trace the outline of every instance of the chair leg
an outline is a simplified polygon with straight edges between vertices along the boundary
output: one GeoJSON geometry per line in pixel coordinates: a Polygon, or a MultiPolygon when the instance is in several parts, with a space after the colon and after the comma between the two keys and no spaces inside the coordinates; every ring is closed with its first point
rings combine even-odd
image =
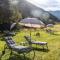
{"type": "Polygon", "coordinates": [[[44,45],[42,45],[43,49],[44,51],[44,45]]]}
{"type": "Polygon", "coordinates": [[[37,48],[37,43],[36,45],[36,50],[37,48]]]}
{"type": "Polygon", "coordinates": [[[48,49],[48,45],[46,44],[47,49],[48,49]]]}
{"type": "Polygon", "coordinates": [[[7,48],[5,44],[4,49],[2,52],[2,55],[6,54],[5,53],[5,49],[7,48]]]}
{"type": "Polygon", "coordinates": [[[0,55],[0,60],[1,60],[2,57],[5,53],[5,48],[2,52],[1,57],[0,55]]]}
{"type": "Polygon", "coordinates": [[[2,52],[1,58],[5,53],[5,50],[3,51],[2,52]]]}
{"type": "Polygon", "coordinates": [[[25,54],[23,52],[24,58],[24,60],[26,60],[25,54]]]}
{"type": "Polygon", "coordinates": [[[11,49],[10,56],[11,56],[13,52],[12,51],[11,49]]]}
{"type": "Polygon", "coordinates": [[[33,50],[34,54],[33,59],[34,60],[35,56],[35,50],[33,50]]]}

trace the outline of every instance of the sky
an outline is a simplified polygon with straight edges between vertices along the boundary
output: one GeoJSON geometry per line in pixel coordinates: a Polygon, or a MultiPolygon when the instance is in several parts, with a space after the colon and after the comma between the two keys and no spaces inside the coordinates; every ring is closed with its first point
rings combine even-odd
{"type": "Polygon", "coordinates": [[[60,0],[44,0],[46,1],[42,0],[26,0],[29,2],[37,6],[38,7],[42,8],[47,11],[53,11],[60,10],[60,0]]]}
{"type": "MultiPolygon", "coordinates": [[[[42,8],[47,11],[53,11],[60,10],[60,0],[25,0],[37,6],[38,7],[42,8]]],[[[10,0],[11,3],[16,5],[17,4],[18,4],[20,0],[10,0]]]]}

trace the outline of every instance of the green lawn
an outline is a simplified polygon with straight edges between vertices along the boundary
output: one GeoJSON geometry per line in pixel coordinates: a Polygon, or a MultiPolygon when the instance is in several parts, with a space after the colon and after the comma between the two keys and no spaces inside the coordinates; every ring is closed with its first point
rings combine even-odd
{"type": "MultiPolygon", "coordinates": [[[[54,32],[55,33],[55,35],[52,35],[52,34],[48,33],[45,30],[39,29],[37,31],[35,31],[33,29],[31,30],[31,36],[32,36],[32,39],[37,40],[38,41],[48,42],[48,48],[49,50],[48,51],[45,51],[40,49],[41,48],[41,46],[37,46],[38,48],[37,50],[35,50],[35,57],[34,60],[60,60],[60,29],[59,28],[60,28],[60,25],[55,25],[54,28],[51,28],[53,30],[57,32],[54,32]],[[35,36],[36,33],[37,32],[39,31],[40,34],[40,37],[37,36],[35,36]],[[57,29],[56,29],[57,28],[57,29]],[[39,50],[40,49],[40,50],[39,50]]],[[[19,46],[20,42],[23,42],[26,41],[24,38],[25,35],[29,35],[30,34],[30,30],[27,30],[25,29],[25,30],[20,31],[13,37],[13,39],[19,46]]],[[[2,57],[2,60],[12,60],[15,59],[15,60],[24,60],[22,55],[18,56],[17,55],[15,56],[15,55],[12,55],[11,58],[8,57],[10,56],[9,53],[10,53],[10,50],[7,50],[4,56],[2,57]]],[[[0,38],[0,55],[2,50],[4,49],[5,41],[2,38],[0,38]],[[2,40],[3,40],[3,41],[2,40]]],[[[33,57],[33,52],[30,53],[31,53],[26,55],[26,58],[27,60],[33,60],[32,57],[33,57]],[[29,56],[30,55],[30,56],[29,56]]],[[[35,47],[35,45],[32,46],[35,47]]]]}

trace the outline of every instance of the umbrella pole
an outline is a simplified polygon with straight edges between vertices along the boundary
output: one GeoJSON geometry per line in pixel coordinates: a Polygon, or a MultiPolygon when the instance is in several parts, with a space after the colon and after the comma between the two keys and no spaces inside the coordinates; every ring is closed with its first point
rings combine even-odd
{"type": "MultiPolygon", "coordinates": [[[[30,38],[31,36],[31,28],[30,29],[30,38]]],[[[32,27],[31,21],[30,20],[31,27],[32,27]]],[[[31,39],[30,40],[31,42],[31,39]]]]}
{"type": "MultiPolygon", "coordinates": [[[[31,28],[30,29],[30,38],[31,36],[31,28]]],[[[32,27],[31,21],[30,20],[31,27],[32,27]]]]}
{"type": "Polygon", "coordinates": [[[30,30],[30,38],[31,36],[31,28],[30,30]]]}
{"type": "MultiPolygon", "coordinates": [[[[31,33],[31,27],[30,30],[30,42],[31,40],[31,36],[32,38],[31,33]]],[[[30,43],[31,48],[32,46],[32,44],[30,43]]]]}

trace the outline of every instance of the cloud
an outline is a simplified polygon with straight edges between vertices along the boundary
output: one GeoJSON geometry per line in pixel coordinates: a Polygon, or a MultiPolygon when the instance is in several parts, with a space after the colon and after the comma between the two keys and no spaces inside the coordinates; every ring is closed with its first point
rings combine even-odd
{"type": "Polygon", "coordinates": [[[17,5],[19,1],[17,0],[9,0],[12,5],[17,5]]]}
{"type": "MultiPolygon", "coordinates": [[[[29,2],[37,6],[38,7],[45,9],[44,10],[50,11],[53,10],[51,11],[60,10],[60,0],[44,0],[46,1],[42,0],[26,0],[29,2]]],[[[16,5],[18,4],[20,0],[9,0],[11,4],[16,5]]]]}
{"type": "Polygon", "coordinates": [[[51,10],[55,11],[56,10],[60,10],[60,0],[44,0],[46,1],[42,0],[26,0],[29,2],[35,5],[44,9],[45,10],[49,10],[47,11],[51,10]]]}

